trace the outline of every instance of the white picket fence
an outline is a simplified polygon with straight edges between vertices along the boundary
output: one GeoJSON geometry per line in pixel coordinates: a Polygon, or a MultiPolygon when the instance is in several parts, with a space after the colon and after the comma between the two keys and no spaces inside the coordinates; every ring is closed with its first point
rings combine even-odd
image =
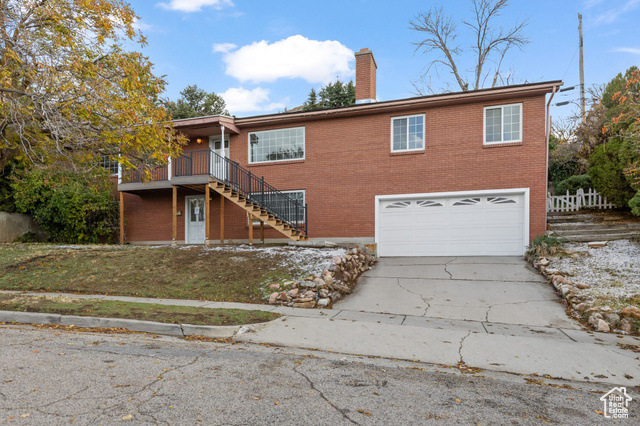
{"type": "Polygon", "coordinates": [[[577,211],[583,208],[612,209],[616,207],[612,204],[594,190],[590,188],[587,192],[580,188],[577,191],[575,195],[571,195],[568,190],[566,195],[558,195],[552,196],[549,192],[547,198],[547,212],[562,212],[577,211]]]}

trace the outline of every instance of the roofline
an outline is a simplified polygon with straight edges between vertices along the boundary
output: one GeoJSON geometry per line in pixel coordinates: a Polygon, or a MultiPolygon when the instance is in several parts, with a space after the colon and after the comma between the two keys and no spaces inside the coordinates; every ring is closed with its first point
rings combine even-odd
{"type": "Polygon", "coordinates": [[[237,127],[261,124],[292,122],[308,119],[320,119],[341,116],[363,115],[401,110],[419,106],[430,107],[451,104],[472,102],[480,100],[494,100],[518,96],[532,96],[550,93],[556,88],[565,84],[560,80],[549,81],[491,88],[430,95],[393,100],[351,105],[351,106],[319,110],[276,113],[238,118],[220,114],[216,115],[173,120],[174,128],[185,128],[216,124],[217,121],[236,133],[240,133],[237,127]]]}
{"type": "Polygon", "coordinates": [[[232,116],[221,114],[216,114],[214,115],[204,116],[192,117],[180,119],[173,119],[172,121],[173,123],[180,122],[184,122],[194,120],[202,119],[206,118],[209,119],[217,117],[233,118],[232,116]]]}
{"type": "Polygon", "coordinates": [[[479,100],[488,100],[506,98],[517,96],[531,96],[547,94],[552,92],[554,87],[563,86],[562,80],[555,80],[546,82],[532,83],[501,87],[423,96],[395,100],[353,105],[347,107],[299,112],[291,112],[236,118],[235,122],[238,127],[249,125],[295,121],[303,119],[319,119],[337,116],[346,116],[390,112],[418,106],[435,106],[449,104],[473,102],[479,100]]]}

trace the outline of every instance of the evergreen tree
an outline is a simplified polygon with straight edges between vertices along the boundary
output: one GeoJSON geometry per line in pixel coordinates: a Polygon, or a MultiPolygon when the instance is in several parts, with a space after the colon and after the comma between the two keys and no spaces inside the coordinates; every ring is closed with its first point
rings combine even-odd
{"type": "Polygon", "coordinates": [[[312,88],[304,105],[304,110],[307,111],[322,109],[335,108],[349,106],[355,104],[355,86],[351,80],[347,83],[343,83],[339,80],[334,81],[336,82],[329,83],[321,89],[318,93],[312,88]]]}
{"type": "Polygon", "coordinates": [[[180,119],[216,115],[230,115],[226,108],[226,104],[223,98],[213,92],[209,93],[195,85],[189,85],[180,92],[181,98],[175,102],[169,101],[165,104],[173,119],[180,119]]]}

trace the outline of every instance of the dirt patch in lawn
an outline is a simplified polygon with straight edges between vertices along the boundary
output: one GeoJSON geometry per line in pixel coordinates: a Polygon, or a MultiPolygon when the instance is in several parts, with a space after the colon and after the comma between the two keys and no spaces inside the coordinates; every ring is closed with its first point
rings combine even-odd
{"type": "Polygon", "coordinates": [[[286,247],[251,247],[247,246],[216,248],[189,246],[177,248],[166,247],[106,246],[57,246],[38,244],[0,244],[0,289],[11,290],[60,292],[137,296],[142,297],[192,299],[249,303],[264,303],[261,286],[268,282],[301,278],[317,269],[329,264],[336,250],[301,249],[286,247]]]}
{"type": "Polygon", "coordinates": [[[264,322],[276,319],[280,315],[269,312],[251,310],[227,309],[213,309],[140,303],[86,299],[78,299],[66,297],[31,296],[6,294],[0,294],[0,310],[47,313],[67,315],[131,319],[167,323],[218,326],[231,326],[264,322]]]}

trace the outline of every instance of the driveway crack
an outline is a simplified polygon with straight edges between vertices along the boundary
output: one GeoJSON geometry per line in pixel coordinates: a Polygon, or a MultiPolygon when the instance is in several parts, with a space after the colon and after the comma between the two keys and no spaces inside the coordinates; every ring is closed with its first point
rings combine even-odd
{"type": "Polygon", "coordinates": [[[464,342],[466,338],[468,338],[472,333],[473,332],[469,332],[467,335],[463,336],[460,342],[459,347],[458,353],[459,355],[459,365],[465,365],[465,364],[462,353],[463,345],[464,342]]]}
{"type": "Polygon", "coordinates": [[[325,396],[323,392],[316,388],[313,382],[307,375],[302,372],[298,370],[300,364],[294,367],[293,370],[294,371],[306,379],[310,386],[312,390],[318,393],[322,399],[326,401],[329,405],[347,420],[353,424],[358,425],[360,424],[352,419],[325,396]]]}
{"type": "Polygon", "coordinates": [[[457,259],[455,256],[454,258],[447,262],[443,265],[444,267],[444,271],[449,275],[449,279],[453,279],[453,277],[451,273],[447,270],[447,267],[449,264],[457,259]]]}
{"type": "Polygon", "coordinates": [[[428,300],[420,294],[410,290],[404,287],[400,284],[400,278],[396,278],[398,287],[399,287],[404,290],[421,298],[423,302],[427,305],[424,312],[421,316],[426,316],[428,309],[429,311],[430,305],[429,301],[428,300]]]}

